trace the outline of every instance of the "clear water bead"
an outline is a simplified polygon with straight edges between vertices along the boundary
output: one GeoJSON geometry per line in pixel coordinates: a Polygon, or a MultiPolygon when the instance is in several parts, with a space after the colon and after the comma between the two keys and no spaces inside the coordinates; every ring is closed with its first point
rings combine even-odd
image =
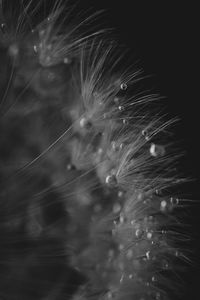
{"type": "Polygon", "coordinates": [[[34,45],[33,48],[35,53],[39,52],[38,51],[38,49],[37,45],[34,45]]]}
{"type": "Polygon", "coordinates": [[[121,210],[121,205],[119,203],[115,203],[113,206],[113,213],[115,214],[120,212],[121,210]]]}
{"type": "Polygon", "coordinates": [[[151,143],[150,150],[150,152],[151,156],[155,157],[159,157],[164,156],[165,152],[165,150],[164,146],[153,144],[155,143],[151,143]]]}
{"type": "Polygon", "coordinates": [[[120,89],[123,90],[127,90],[128,87],[126,83],[122,83],[120,86],[120,89]]]}
{"type": "Polygon", "coordinates": [[[162,267],[164,270],[168,270],[169,268],[169,262],[165,259],[163,259],[161,263],[162,267]]]}
{"type": "Polygon", "coordinates": [[[164,212],[167,210],[167,201],[166,200],[162,200],[160,204],[160,209],[163,213],[164,212]]]}
{"type": "Polygon", "coordinates": [[[115,175],[114,174],[110,175],[106,176],[106,177],[105,181],[107,185],[112,186],[116,186],[117,184],[117,180],[115,175]]]}
{"type": "Polygon", "coordinates": [[[114,98],[114,103],[117,105],[119,105],[120,99],[117,97],[114,98]]]}
{"type": "Polygon", "coordinates": [[[147,142],[148,141],[150,140],[150,136],[149,132],[145,129],[143,131],[142,129],[142,134],[147,142]]]}
{"type": "Polygon", "coordinates": [[[132,249],[130,249],[128,250],[126,255],[127,259],[131,259],[133,257],[133,253],[132,249]]]}
{"type": "Polygon", "coordinates": [[[160,292],[156,292],[155,299],[156,300],[161,300],[161,296],[160,292]]]}
{"type": "Polygon", "coordinates": [[[147,232],[147,239],[150,240],[152,239],[153,235],[153,233],[151,232],[147,232]]]}
{"type": "Polygon", "coordinates": [[[127,119],[123,119],[122,122],[124,125],[128,125],[129,123],[127,119]]]}
{"type": "Polygon", "coordinates": [[[118,106],[119,111],[124,111],[124,106],[120,105],[121,106],[118,106]]]}
{"type": "Polygon", "coordinates": [[[1,23],[0,27],[3,34],[7,33],[6,32],[6,24],[5,23],[1,23]]]}
{"type": "Polygon", "coordinates": [[[87,118],[83,117],[82,119],[81,117],[79,124],[80,122],[80,126],[81,128],[90,129],[92,125],[91,123],[87,118]]]}
{"type": "Polygon", "coordinates": [[[121,198],[124,196],[124,192],[120,190],[118,192],[118,197],[121,198]]]}
{"type": "Polygon", "coordinates": [[[143,230],[138,228],[137,230],[136,228],[135,234],[137,238],[141,238],[143,236],[144,232],[143,230]]]}
{"type": "Polygon", "coordinates": [[[170,203],[173,207],[178,205],[179,203],[179,199],[177,198],[171,197],[170,199],[170,203]]]}
{"type": "Polygon", "coordinates": [[[149,260],[151,259],[151,253],[152,252],[148,251],[146,253],[146,259],[149,260]]]}

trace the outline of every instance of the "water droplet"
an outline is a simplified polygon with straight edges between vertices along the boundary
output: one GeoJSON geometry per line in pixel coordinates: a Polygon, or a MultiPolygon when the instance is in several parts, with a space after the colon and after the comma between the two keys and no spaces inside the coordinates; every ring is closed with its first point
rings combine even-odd
{"type": "Polygon", "coordinates": [[[110,290],[107,294],[107,299],[112,299],[113,297],[113,295],[111,291],[110,290]]]}
{"type": "Polygon", "coordinates": [[[147,238],[148,240],[152,239],[153,235],[153,233],[152,232],[148,232],[147,234],[147,238]]]}
{"type": "Polygon", "coordinates": [[[118,106],[120,102],[120,99],[117,97],[115,97],[114,100],[115,105],[117,105],[118,106]]]}
{"type": "Polygon", "coordinates": [[[143,130],[142,131],[142,135],[144,136],[146,141],[149,141],[150,140],[150,136],[148,131],[145,129],[143,130]]]}
{"type": "Polygon", "coordinates": [[[121,224],[123,224],[125,221],[125,219],[123,215],[120,215],[120,219],[119,219],[121,224]]]}
{"type": "Polygon", "coordinates": [[[120,283],[122,283],[124,279],[124,275],[123,273],[120,279],[120,283]]]}
{"type": "Polygon", "coordinates": [[[5,23],[1,23],[1,30],[4,35],[6,32],[6,24],[5,23]]]}
{"type": "Polygon", "coordinates": [[[118,147],[117,146],[116,142],[114,141],[111,142],[111,146],[114,152],[115,151],[116,151],[118,147]]]}
{"type": "Polygon", "coordinates": [[[79,124],[80,122],[80,126],[81,128],[90,129],[92,126],[91,122],[86,118],[84,116],[82,119],[81,117],[79,124]]]}
{"type": "Polygon", "coordinates": [[[160,209],[163,213],[164,212],[167,210],[167,201],[166,200],[162,200],[160,204],[160,209]]]}
{"type": "Polygon", "coordinates": [[[152,276],[151,281],[153,282],[157,282],[157,278],[154,274],[154,276],[152,276]]]}
{"type": "Polygon", "coordinates": [[[120,89],[123,90],[127,90],[128,87],[126,83],[122,83],[120,86],[120,89]]]}
{"type": "Polygon", "coordinates": [[[9,55],[14,58],[16,58],[18,56],[19,52],[19,46],[18,48],[17,44],[12,44],[11,46],[10,44],[9,51],[9,55]]]}
{"type": "Polygon", "coordinates": [[[143,230],[138,228],[137,230],[136,228],[135,234],[137,238],[141,238],[143,236],[144,232],[143,230]]]}
{"type": "Polygon", "coordinates": [[[161,263],[162,264],[162,268],[166,270],[170,269],[169,268],[169,262],[165,259],[163,259],[161,263]]]}
{"type": "Polygon", "coordinates": [[[161,230],[161,234],[164,235],[168,234],[167,233],[167,231],[165,230],[161,230]]]}
{"type": "Polygon", "coordinates": [[[122,150],[124,148],[125,144],[123,143],[122,142],[119,146],[119,149],[122,150]]]}
{"type": "Polygon", "coordinates": [[[112,249],[111,248],[108,252],[108,256],[111,258],[115,257],[114,256],[114,250],[112,249]]]}
{"type": "Polygon", "coordinates": [[[144,284],[148,287],[151,285],[149,284],[151,283],[147,282],[144,284]]]}
{"type": "Polygon", "coordinates": [[[164,155],[165,154],[165,150],[164,146],[154,144],[153,142],[150,147],[150,154],[154,157],[160,157],[164,155]]]}
{"type": "Polygon", "coordinates": [[[171,197],[170,199],[170,203],[173,207],[178,205],[179,203],[179,199],[177,198],[171,197]]]}
{"type": "Polygon", "coordinates": [[[107,184],[110,186],[116,186],[117,184],[117,180],[115,175],[113,174],[111,175],[106,176],[105,183],[106,181],[106,185],[107,184]]]}
{"type": "Polygon", "coordinates": [[[118,192],[118,197],[121,198],[124,196],[124,192],[120,190],[118,192]]]}
{"type": "Polygon", "coordinates": [[[113,213],[115,214],[120,212],[121,210],[121,205],[119,203],[115,203],[113,206],[113,213]]]}
{"type": "Polygon", "coordinates": [[[75,170],[76,169],[74,165],[69,163],[69,165],[68,163],[66,167],[67,171],[75,170]]]}
{"type": "Polygon", "coordinates": [[[119,111],[124,111],[124,106],[120,106],[122,105],[118,106],[119,111]]]}
{"type": "Polygon", "coordinates": [[[177,258],[181,256],[181,253],[177,250],[175,250],[174,254],[176,258],[177,256],[177,258]]]}
{"type": "Polygon", "coordinates": [[[133,274],[129,274],[128,277],[129,279],[133,279],[133,274]]]}
{"type": "Polygon", "coordinates": [[[155,195],[159,196],[163,195],[162,194],[161,190],[157,189],[155,191],[155,195]]]}
{"type": "Polygon", "coordinates": [[[127,119],[123,119],[122,122],[124,125],[128,125],[129,123],[127,119]]]}
{"type": "Polygon", "coordinates": [[[119,244],[118,250],[119,249],[121,252],[124,248],[124,245],[123,244],[119,244]]]}
{"type": "Polygon", "coordinates": [[[161,296],[160,292],[156,292],[155,299],[156,300],[161,300],[161,296]]]}
{"type": "Polygon", "coordinates": [[[126,255],[127,259],[131,259],[133,257],[133,253],[132,249],[130,249],[128,250],[126,255]]]}
{"type": "Polygon", "coordinates": [[[56,78],[55,73],[51,72],[48,72],[47,75],[47,79],[50,81],[52,81],[56,78]]]}
{"type": "Polygon", "coordinates": [[[149,251],[147,251],[145,255],[147,260],[150,260],[151,258],[151,252],[149,251]]]}

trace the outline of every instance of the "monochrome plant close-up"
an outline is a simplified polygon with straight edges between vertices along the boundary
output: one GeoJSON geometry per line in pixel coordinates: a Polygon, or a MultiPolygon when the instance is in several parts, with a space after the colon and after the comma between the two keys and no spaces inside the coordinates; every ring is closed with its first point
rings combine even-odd
{"type": "Polygon", "coordinates": [[[95,9],[79,8],[79,4],[72,1],[0,0],[0,233],[0,299],[5,300],[152,300],[170,300],[183,299],[186,274],[192,263],[193,256],[191,246],[190,227],[187,208],[195,204],[195,198],[185,190],[196,179],[182,166],[188,150],[181,146],[182,136],[178,134],[180,118],[175,107],[166,105],[166,99],[152,83],[152,75],[145,71],[139,58],[114,29],[114,23],[104,22],[110,16],[99,7],[95,9]]]}

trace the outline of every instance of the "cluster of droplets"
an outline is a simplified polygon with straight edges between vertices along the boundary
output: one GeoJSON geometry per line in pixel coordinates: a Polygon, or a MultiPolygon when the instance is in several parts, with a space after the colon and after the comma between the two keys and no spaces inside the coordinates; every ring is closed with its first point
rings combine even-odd
{"type": "MultiPolygon", "coordinates": [[[[120,76],[112,73],[107,66],[107,57],[114,49],[99,40],[81,42],[73,55],[73,62],[67,50],[66,39],[59,35],[54,35],[55,21],[48,17],[44,24],[40,25],[33,30],[27,40],[27,49],[31,45],[32,52],[26,60],[31,62],[23,76],[27,79],[27,74],[31,73],[33,67],[40,65],[39,70],[41,76],[30,82],[27,88],[37,93],[36,101],[41,101],[40,105],[45,107],[52,97],[54,101],[51,105],[60,118],[58,124],[62,123],[59,128],[65,129],[57,138],[50,132],[46,142],[53,141],[46,149],[45,130],[40,136],[44,150],[27,165],[31,166],[42,157],[46,157],[47,161],[41,163],[42,168],[48,167],[53,186],[62,191],[66,207],[71,222],[66,230],[69,236],[66,243],[70,249],[70,265],[85,275],[88,281],[85,287],[81,287],[81,300],[97,293],[96,299],[103,300],[169,300],[164,288],[169,279],[164,277],[166,273],[173,268],[173,259],[182,256],[170,238],[170,232],[166,228],[171,219],[170,214],[180,205],[179,197],[162,196],[161,190],[173,184],[174,178],[165,178],[164,168],[172,161],[165,158],[168,153],[165,146],[154,140],[157,133],[163,133],[163,129],[167,124],[160,124],[158,119],[150,120],[143,111],[146,105],[145,98],[130,97],[128,92],[132,89],[137,78],[137,71],[132,75],[125,73],[120,76]],[[104,45],[106,56],[98,51],[104,45]],[[53,95],[51,90],[52,86],[57,88],[53,95]],[[66,81],[63,74],[68,76],[66,81]],[[60,71],[63,67],[65,72],[60,71]]],[[[14,58],[18,57],[20,49],[13,43],[9,47],[10,55],[14,58]]],[[[1,31],[5,33],[5,24],[1,23],[1,31]]],[[[33,110],[29,109],[30,116],[34,115],[33,110]]]]}

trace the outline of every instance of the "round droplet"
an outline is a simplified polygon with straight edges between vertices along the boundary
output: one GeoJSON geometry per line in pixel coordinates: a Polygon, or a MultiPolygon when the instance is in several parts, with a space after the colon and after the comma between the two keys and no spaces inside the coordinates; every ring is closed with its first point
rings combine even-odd
{"type": "Polygon", "coordinates": [[[153,235],[153,233],[152,232],[148,232],[147,235],[147,239],[150,240],[152,239],[153,235]]]}
{"type": "Polygon", "coordinates": [[[119,146],[119,149],[122,150],[124,148],[125,144],[123,143],[122,142],[119,146]]]}
{"type": "Polygon", "coordinates": [[[161,234],[164,235],[168,234],[167,233],[167,231],[165,230],[161,230],[161,234]]]}
{"type": "Polygon", "coordinates": [[[135,234],[137,238],[141,238],[143,236],[144,232],[143,230],[138,228],[137,230],[136,228],[135,234]]]}
{"type": "Polygon", "coordinates": [[[161,263],[162,264],[162,268],[165,270],[168,270],[169,268],[169,262],[165,259],[163,259],[161,263]]]}
{"type": "Polygon", "coordinates": [[[124,106],[120,106],[122,105],[118,106],[119,111],[124,111],[124,106]]]}
{"type": "Polygon", "coordinates": [[[107,185],[112,186],[116,186],[117,184],[117,180],[115,175],[114,174],[110,175],[106,176],[106,177],[105,181],[107,185]]]}
{"type": "Polygon", "coordinates": [[[47,74],[47,78],[50,82],[51,81],[55,80],[56,77],[54,72],[48,72],[47,74]]]}
{"type": "Polygon", "coordinates": [[[178,205],[179,203],[179,199],[177,198],[171,197],[170,200],[170,204],[174,207],[178,205]]]}
{"type": "Polygon", "coordinates": [[[128,250],[126,255],[127,259],[131,259],[133,257],[133,253],[132,249],[130,249],[128,250]]]}
{"type": "Polygon", "coordinates": [[[117,105],[119,105],[120,99],[117,97],[114,98],[114,103],[117,105]]]}
{"type": "Polygon", "coordinates": [[[124,192],[120,190],[118,192],[118,197],[121,198],[124,196],[124,192]]]}
{"type": "Polygon", "coordinates": [[[120,216],[119,220],[122,225],[125,221],[125,219],[123,215],[120,215],[120,216]]]}
{"type": "Polygon", "coordinates": [[[114,250],[112,249],[111,248],[108,252],[108,256],[111,258],[115,257],[114,256],[114,250]]]}
{"type": "Polygon", "coordinates": [[[120,251],[124,250],[124,245],[123,244],[119,244],[118,248],[120,251]]]}
{"type": "Polygon", "coordinates": [[[167,210],[167,201],[166,200],[162,200],[160,204],[160,209],[163,213],[164,212],[167,210]]]}
{"type": "Polygon", "coordinates": [[[129,123],[127,119],[123,119],[122,122],[124,125],[128,125],[129,123]]]}
{"type": "Polygon", "coordinates": [[[160,292],[156,292],[155,299],[156,300],[161,300],[161,296],[160,292]]]}
{"type": "Polygon", "coordinates": [[[111,142],[111,146],[114,152],[115,151],[116,151],[118,147],[117,148],[117,143],[114,141],[111,142]]]}
{"type": "Polygon", "coordinates": [[[81,128],[90,129],[92,125],[91,122],[86,118],[84,117],[80,119],[80,126],[81,128]]]}
{"type": "Polygon", "coordinates": [[[119,203],[115,203],[113,206],[113,213],[115,214],[120,212],[121,210],[121,205],[119,203]]]}
{"type": "Polygon", "coordinates": [[[150,154],[154,157],[159,157],[164,156],[165,152],[165,148],[163,146],[154,144],[153,142],[150,147],[150,154]]]}
{"type": "Polygon", "coordinates": [[[120,279],[120,283],[122,283],[124,279],[124,275],[123,273],[120,279]]]}
{"type": "Polygon", "coordinates": [[[150,260],[151,258],[151,252],[149,251],[147,251],[145,255],[147,260],[150,260]]]}
{"type": "Polygon", "coordinates": [[[74,165],[69,163],[69,165],[68,163],[66,167],[67,171],[75,170],[75,166],[74,165]]]}
{"type": "Polygon", "coordinates": [[[110,290],[107,294],[107,299],[112,299],[113,297],[113,295],[111,291],[110,290]]]}
{"type": "Polygon", "coordinates": [[[163,195],[162,194],[161,190],[157,189],[155,191],[155,195],[159,196],[163,195]]]}
{"type": "Polygon", "coordinates": [[[120,89],[123,90],[127,90],[128,87],[126,83],[122,83],[120,86],[120,89]]]}
{"type": "Polygon", "coordinates": [[[157,282],[157,278],[154,274],[154,276],[152,276],[151,281],[153,282],[157,282]]]}
{"type": "Polygon", "coordinates": [[[150,136],[148,131],[145,129],[143,131],[142,129],[142,134],[147,142],[148,141],[150,140],[150,136]]]}
{"type": "Polygon", "coordinates": [[[1,23],[1,30],[4,35],[6,32],[6,24],[5,23],[1,23]]]}
{"type": "Polygon", "coordinates": [[[38,51],[38,49],[37,45],[34,45],[33,48],[35,53],[39,52],[38,51]]]}

